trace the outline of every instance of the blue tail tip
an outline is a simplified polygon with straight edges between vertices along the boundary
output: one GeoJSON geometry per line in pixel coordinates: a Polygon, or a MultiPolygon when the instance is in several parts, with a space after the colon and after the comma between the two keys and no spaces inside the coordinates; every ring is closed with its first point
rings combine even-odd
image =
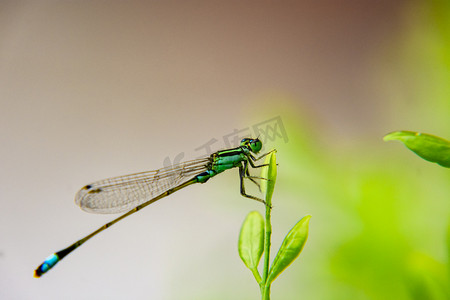
{"type": "Polygon", "coordinates": [[[55,253],[51,255],[34,271],[34,276],[35,278],[39,278],[40,277],[54,266],[59,260],[59,258],[57,254],[55,253]]]}

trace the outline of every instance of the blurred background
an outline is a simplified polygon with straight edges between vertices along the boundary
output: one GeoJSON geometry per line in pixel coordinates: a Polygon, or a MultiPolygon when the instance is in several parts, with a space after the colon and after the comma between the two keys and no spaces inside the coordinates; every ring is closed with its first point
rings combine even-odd
{"type": "Polygon", "coordinates": [[[288,230],[304,215],[312,214],[309,238],[300,258],[274,281],[271,299],[449,299],[449,226],[450,170],[424,161],[398,143],[384,143],[381,137],[394,130],[414,130],[450,139],[450,5],[447,0],[413,1],[307,1],[0,1],[0,158],[0,299],[260,299],[259,287],[238,256],[237,241],[241,223],[250,210],[264,211],[263,205],[240,196],[237,170],[229,171],[203,185],[191,186],[135,214],[86,243],[40,279],[33,279],[33,271],[50,253],[62,249],[116,216],[84,213],[72,201],[79,188],[98,179],[153,169],[234,146],[241,137],[260,135],[266,150],[277,148],[278,176],[274,197],[272,258],[288,230]]]}

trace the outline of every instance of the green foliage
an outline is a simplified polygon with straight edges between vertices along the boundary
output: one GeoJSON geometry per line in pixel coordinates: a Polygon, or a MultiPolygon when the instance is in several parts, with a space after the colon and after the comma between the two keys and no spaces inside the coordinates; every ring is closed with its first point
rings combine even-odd
{"type": "Polygon", "coordinates": [[[258,265],[262,255],[264,251],[264,219],[257,211],[253,211],[248,214],[242,226],[240,233],[238,245],[239,254],[242,260],[247,267],[254,273],[255,279],[259,282],[261,278],[257,270],[258,265]]]}
{"type": "Polygon", "coordinates": [[[270,269],[269,274],[267,281],[269,283],[273,282],[278,275],[283,271],[298,257],[306,242],[308,234],[309,222],[311,216],[308,215],[302,218],[289,232],[283,241],[281,246],[276,256],[270,269]]]}
{"type": "Polygon", "coordinates": [[[270,299],[270,288],[271,284],[281,272],[287,268],[298,256],[303,248],[307,238],[309,221],[311,216],[307,216],[301,219],[289,232],[285,238],[269,270],[270,237],[272,228],[270,219],[271,205],[271,201],[276,180],[277,173],[276,156],[274,150],[267,155],[265,163],[268,167],[263,167],[261,174],[262,179],[261,188],[265,192],[266,210],[266,217],[265,222],[261,215],[255,211],[249,213],[243,223],[240,233],[238,245],[239,254],[243,262],[252,272],[260,287],[262,299],[270,299]],[[264,251],[265,255],[262,279],[259,273],[257,267],[264,251]]]}
{"type": "Polygon", "coordinates": [[[450,275],[448,267],[450,242],[444,242],[447,235],[449,205],[450,175],[445,168],[423,168],[407,165],[401,160],[386,156],[386,144],[381,144],[372,136],[360,138],[359,143],[343,146],[337,138],[323,147],[324,135],[305,127],[296,128],[293,121],[289,137],[289,144],[277,146],[284,155],[278,159],[283,171],[279,175],[277,196],[281,196],[289,209],[286,213],[292,218],[298,210],[305,208],[314,213],[314,243],[308,244],[308,259],[302,259],[302,272],[289,272],[290,277],[277,282],[281,299],[300,299],[296,295],[301,294],[303,299],[354,299],[365,300],[386,299],[409,300],[430,299],[437,300],[450,299],[450,275]]]}
{"type": "Polygon", "coordinates": [[[450,142],[442,138],[427,134],[409,131],[397,131],[389,134],[384,137],[384,141],[398,140],[404,143],[407,148],[408,148],[419,156],[428,161],[436,163],[444,167],[450,168],[450,142]]]}
{"type": "Polygon", "coordinates": [[[265,164],[269,165],[266,167],[262,168],[261,175],[262,178],[266,178],[269,180],[262,180],[261,183],[261,190],[265,195],[265,199],[266,203],[270,206],[271,201],[276,181],[277,173],[276,161],[276,157],[275,152],[273,152],[267,156],[265,160],[265,164]]]}

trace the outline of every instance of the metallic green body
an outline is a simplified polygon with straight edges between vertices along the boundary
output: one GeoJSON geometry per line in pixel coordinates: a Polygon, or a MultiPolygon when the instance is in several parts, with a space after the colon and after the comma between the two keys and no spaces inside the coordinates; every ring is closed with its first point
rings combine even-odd
{"type": "Polygon", "coordinates": [[[204,183],[211,178],[218,174],[230,169],[241,166],[243,162],[248,160],[248,157],[243,148],[240,147],[232,149],[217,152],[211,155],[210,162],[208,166],[208,170],[196,176],[199,183],[204,183]]]}

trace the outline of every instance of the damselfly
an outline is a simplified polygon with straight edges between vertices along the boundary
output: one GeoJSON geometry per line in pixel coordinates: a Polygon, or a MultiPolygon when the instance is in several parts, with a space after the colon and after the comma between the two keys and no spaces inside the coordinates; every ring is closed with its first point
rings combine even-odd
{"type": "Polygon", "coordinates": [[[207,157],[182,163],[152,171],[138,173],[101,180],[85,186],[76,194],[75,201],[83,210],[94,213],[114,213],[127,212],[64,249],[49,256],[34,272],[34,277],[39,277],[48,271],[66,256],[91,238],[124,218],[157,201],[183,188],[195,183],[204,183],[216,175],[226,170],[238,167],[240,179],[240,191],[243,196],[265,203],[262,199],[245,193],[244,179],[247,178],[259,186],[254,178],[265,179],[259,177],[251,176],[249,172],[249,165],[255,169],[266,165],[255,165],[255,162],[271,152],[265,154],[257,158],[252,154],[258,154],[262,147],[262,142],[258,139],[244,138],[241,142],[239,147],[216,152],[207,157]]]}

